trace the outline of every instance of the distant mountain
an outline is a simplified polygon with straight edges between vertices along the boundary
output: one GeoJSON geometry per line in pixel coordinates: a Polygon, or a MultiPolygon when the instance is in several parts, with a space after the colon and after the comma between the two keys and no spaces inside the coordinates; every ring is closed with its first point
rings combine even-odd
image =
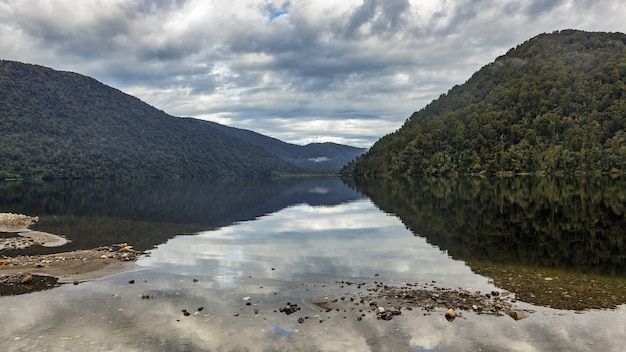
{"type": "Polygon", "coordinates": [[[303,146],[292,144],[248,130],[240,129],[226,126],[211,122],[210,123],[213,127],[229,135],[233,136],[253,145],[260,147],[272,154],[276,155],[282,159],[299,167],[305,170],[313,172],[332,172],[337,173],[345,165],[366,151],[366,149],[328,142],[326,143],[311,143],[303,146]]]}
{"type": "Polygon", "coordinates": [[[75,73],[58,71],[40,66],[0,60],[0,130],[2,134],[0,141],[0,179],[13,178],[147,178],[249,176],[267,176],[278,173],[302,173],[311,171],[286,160],[279,150],[272,152],[226,132],[219,125],[195,119],[174,117],[116,89],[107,86],[91,78],[75,73]]]}
{"type": "Polygon", "coordinates": [[[573,30],[566,30],[537,36],[513,49],[478,71],[464,84],[453,88],[410,117],[399,130],[382,138],[356,162],[345,168],[342,172],[360,175],[386,174],[391,175],[456,174],[509,172],[518,173],[573,173],[626,172],[626,35],[621,33],[592,33],[573,30]]]}

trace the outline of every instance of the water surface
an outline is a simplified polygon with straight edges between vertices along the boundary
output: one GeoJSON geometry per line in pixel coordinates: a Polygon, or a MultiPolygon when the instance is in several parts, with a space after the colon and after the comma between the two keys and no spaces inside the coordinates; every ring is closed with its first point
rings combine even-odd
{"type": "Polygon", "coordinates": [[[545,284],[558,283],[552,295],[562,295],[560,279],[584,278],[623,286],[622,240],[612,229],[624,225],[619,179],[585,184],[545,180],[426,179],[409,182],[363,182],[347,186],[337,179],[313,178],[254,183],[228,182],[218,184],[201,181],[151,184],[69,184],[2,185],[2,212],[18,212],[41,216],[40,228],[63,231],[76,247],[131,238],[152,249],[151,255],[138,261],[138,270],[103,279],[19,296],[0,297],[5,322],[0,329],[0,348],[9,351],[347,351],[621,351],[626,323],[623,301],[614,309],[558,309],[544,302],[517,302],[519,308],[533,311],[528,318],[516,321],[507,316],[480,315],[468,311],[450,324],[441,312],[405,311],[390,321],[377,320],[375,314],[360,315],[359,308],[327,312],[309,304],[312,298],[350,296],[358,289],[341,282],[384,283],[390,285],[414,284],[487,291],[517,290],[510,278],[528,272],[542,285],[529,290],[536,296],[546,295],[545,284]],[[288,316],[278,310],[288,302],[298,304],[302,310],[288,316]],[[558,218],[577,219],[568,224],[558,218]],[[116,234],[115,223],[123,227],[116,234]]]}

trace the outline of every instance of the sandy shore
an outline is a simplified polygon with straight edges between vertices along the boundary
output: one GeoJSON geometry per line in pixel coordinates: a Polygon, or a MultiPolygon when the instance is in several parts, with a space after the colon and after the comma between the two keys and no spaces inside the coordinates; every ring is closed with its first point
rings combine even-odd
{"type": "Polygon", "coordinates": [[[135,269],[135,260],[144,253],[134,250],[125,243],[88,250],[83,250],[44,255],[17,256],[11,257],[3,256],[0,260],[0,296],[7,295],[16,295],[54,288],[64,283],[76,283],[102,278],[135,269]]]}
{"type": "Polygon", "coordinates": [[[123,244],[88,250],[83,250],[45,255],[6,257],[0,260],[0,275],[43,275],[56,277],[60,283],[69,282],[92,280],[131,270],[136,266],[134,262],[140,253],[135,251],[123,244]]]}
{"type": "MultiPolygon", "coordinates": [[[[135,269],[135,259],[144,254],[125,243],[92,249],[57,253],[53,254],[8,256],[4,255],[0,257],[0,295],[7,294],[20,294],[55,287],[60,283],[74,283],[97,279],[135,269]]],[[[5,233],[0,239],[0,256],[3,250],[21,250],[32,246],[53,247],[63,247],[68,241],[65,237],[43,232],[30,230],[29,226],[36,222],[38,218],[20,214],[0,213],[0,232],[5,233]]]]}

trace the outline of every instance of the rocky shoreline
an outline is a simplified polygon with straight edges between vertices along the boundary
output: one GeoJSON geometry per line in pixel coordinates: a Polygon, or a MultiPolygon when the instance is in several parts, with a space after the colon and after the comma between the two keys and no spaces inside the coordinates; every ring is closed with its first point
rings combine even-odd
{"type": "Polygon", "coordinates": [[[458,318],[464,318],[463,312],[472,312],[476,314],[486,314],[496,316],[508,315],[515,320],[520,320],[529,316],[533,311],[518,308],[515,304],[517,302],[513,294],[506,291],[493,291],[486,293],[464,289],[454,289],[439,287],[433,282],[426,284],[418,284],[390,285],[377,281],[371,283],[361,282],[339,281],[334,283],[342,288],[356,288],[356,290],[337,297],[329,296],[317,297],[305,299],[304,303],[312,308],[327,312],[335,311],[354,314],[358,321],[369,314],[375,314],[379,320],[390,320],[406,311],[421,309],[424,315],[440,314],[451,322],[458,318]]]}
{"type": "Polygon", "coordinates": [[[134,263],[140,256],[149,254],[134,249],[126,243],[105,246],[89,250],[83,250],[44,255],[33,255],[9,257],[4,255],[0,259],[0,295],[11,295],[31,292],[56,287],[62,283],[78,283],[82,281],[97,279],[133,269],[134,263]]]}
{"type": "MultiPolygon", "coordinates": [[[[87,250],[81,250],[51,254],[8,256],[3,254],[0,258],[0,295],[13,295],[27,293],[56,287],[63,283],[78,283],[82,281],[91,280],[134,269],[134,262],[142,255],[148,254],[137,250],[126,243],[121,243],[87,250]]],[[[0,213],[0,254],[5,250],[21,250],[32,246],[51,247],[61,247],[69,241],[63,236],[37,231],[33,231],[28,228],[38,221],[38,217],[33,217],[21,214],[5,213],[0,213]]]]}
{"type": "MultiPolygon", "coordinates": [[[[420,284],[389,285],[379,281],[366,282],[337,281],[333,284],[302,284],[306,292],[311,288],[321,289],[330,293],[324,295],[295,298],[298,303],[293,300],[269,310],[259,309],[264,306],[263,301],[250,296],[243,297],[238,312],[235,308],[234,317],[246,319],[257,317],[267,319],[266,314],[283,314],[300,325],[305,325],[313,322],[322,323],[330,319],[350,319],[358,322],[366,320],[389,321],[404,314],[418,314],[439,316],[451,323],[458,319],[469,319],[473,316],[486,315],[497,317],[507,316],[516,321],[529,317],[535,311],[518,306],[515,295],[509,292],[494,290],[484,293],[460,288],[454,289],[437,286],[435,282],[420,284]]],[[[201,306],[195,311],[187,307],[181,309],[182,315],[177,321],[198,315],[205,308],[201,306]]],[[[276,333],[288,335],[293,334],[299,330],[288,330],[275,326],[276,333]]],[[[152,295],[146,294],[141,296],[142,299],[159,299],[152,295]]]]}
{"type": "Polygon", "coordinates": [[[65,245],[68,241],[65,237],[40,231],[34,231],[28,228],[38,221],[38,217],[33,217],[21,214],[5,213],[0,213],[0,233],[11,234],[15,234],[18,236],[0,236],[0,250],[6,250],[25,249],[32,246],[37,245],[45,247],[59,247],[65,245]]]}

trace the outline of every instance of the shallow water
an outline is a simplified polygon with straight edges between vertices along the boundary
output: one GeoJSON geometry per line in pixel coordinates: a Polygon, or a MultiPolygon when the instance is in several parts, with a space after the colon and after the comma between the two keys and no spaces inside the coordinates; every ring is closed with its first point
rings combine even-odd
{"type": "Polygon", "coordinates": [[[483,291],[500,290],[490,277],[475,274],[465,261],[453,259],[448,253],[407,229],[398,217],[384,213],[368,198],[349,192],[336,182],[319,180],[317,185],[307,183],[304,188],[312,193],[329,195],[311,203],[296,197],[277,210],[244,217],[231,223],[188,234],[173,235],[167,241],[156,245],[150,256],[138,260],[138,270],[107,278],[19,296],[0,297],[4,323],[0,328],[0,350],[8,351],[621,351],[626,330],[626,311],[623,305],[611,310],[568,311],[516,302],[519,308],[533,310],[528,318],[516,321],[507,316],[480,315],[468,311],[452,322],[445,320],[443,310],[429,313],[421,309],[405,310],[390,321],[380,320],[365,307],[326,312],[309,303],[327,297],[350,296],[358,290],[354,285],[344,285],[342,281],[401,285],[405,283],[483,291]],[[288,302],[298,304],[302,309],[288,316],[278,310],[288,302]],[[332,193],[345,192],[340,202],[332,193]]]}

